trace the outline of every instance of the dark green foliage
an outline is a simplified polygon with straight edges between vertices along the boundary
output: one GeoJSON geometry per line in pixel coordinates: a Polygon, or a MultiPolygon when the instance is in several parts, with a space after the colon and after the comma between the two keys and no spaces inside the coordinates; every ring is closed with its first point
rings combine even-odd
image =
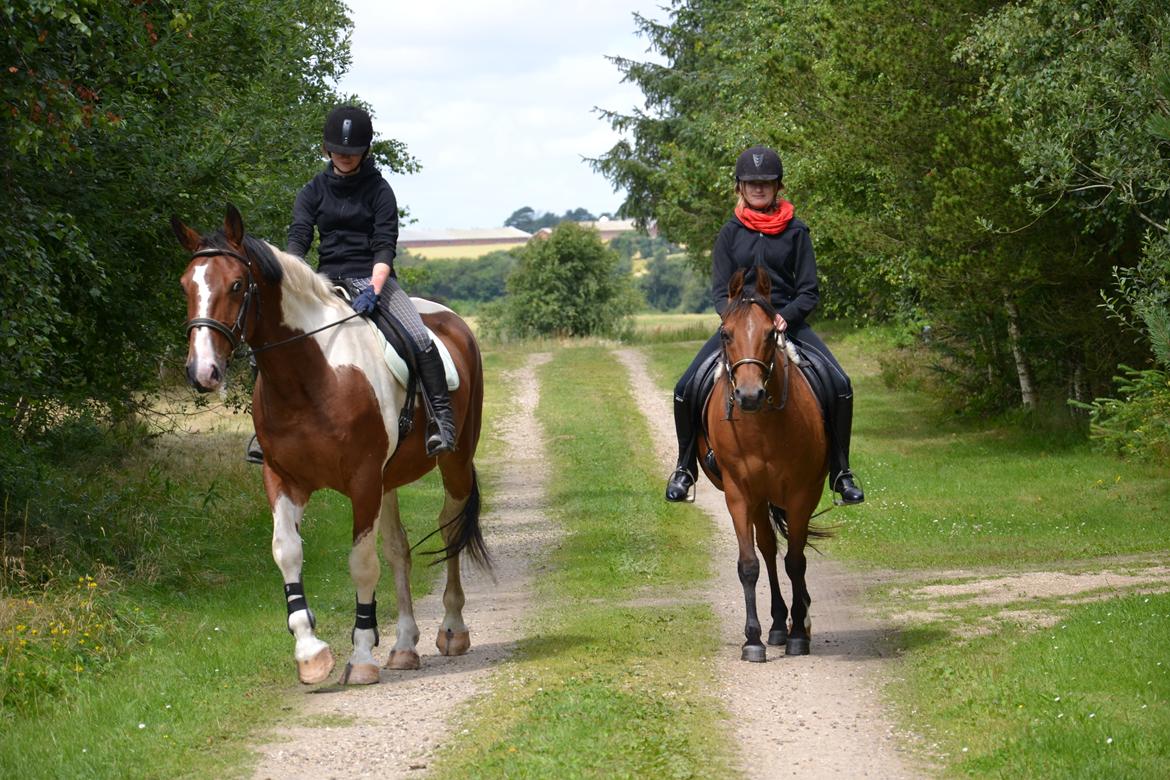
{"type": "Polygon", "coordinates": [[[1118,363],[1147,361],[1149,356],[1100,305],[1101,292],[1158,301],[1166,288],[1140,262],[1143,230],[1165,231],[1170,222],[1170,137],[1157,134],[1170,126],[1170,10],[1156,0],[1118,0],[1088,5],[1045,0],[1016,3],[976,0],[948,3],[820,0],[679,0],[663,23],[639,19],[640,30],[665,62],[617,61],[647,98],[644,110],[605,115],[626,137],[593,164],[629,194],[622,214],[657,223],[664,236],[687,247],[697,271],[707,274],[706,254],[733,201],[731,168],[737,152],[754,142],[776,146],[784,159],[787,194],[811,229],[821,283],[821,314],[882,320],[892,318],[933,332],[924,360],[953,400],[969,410],[996,412],[1106,394],[1118,363]]]}
{"type": "Polygon", "coordinates": [[[411,257],[403,264],[400,258],[396,265],[402,282],[410,294],[442,302],[464,313],[471,313],[484,303],[500,299],[505,295],[507,278],[520,262],[514,251],[495,251],[474,259],[444,259],[424,260],[411,257]]]}
{"type": "MultiPolygon", "coordinates": [[[[0,99],[6,117],[0,131],[5,148],[0,195],[0,306],[5,313],[0,330],[0,415],[20,432],[34,433],[66,410],[87,408],[119,418],[134,409],[136,393],[157,383],[160,364],[181,354],[184,311],[176,282],[184,260],[168,228],[169,215],[177,213],[190,223],[210,228],[220,223],[227,200],[239,205],[252,232],[281,244],[294,192],[317,170],[320,124],[328,108],[340,101],[332,86],[349,65],[346,10],[340,0],[293,0],[233,6],[230,13],[210,0],[182,4],[11,0],[0,5],[5,60],[0,99]]],[[[383,166],[410,166],[400,145],[382,141],[374,148],[383,166]]]]}
{"type": "Polygon", "coordinates": [[[602,242],[597,231],[581,227],[572,221],[559,224],[547,238],[533,240],[519,251],[520,263],[507,281],[508,295],[497,307],[485,311],[481,327],[486,332],[502,338],[526,338],[544,336],[617,336],[628,328],[629,317],[641,303],[628,275],[618,272],[619,255],[602,242]]]}

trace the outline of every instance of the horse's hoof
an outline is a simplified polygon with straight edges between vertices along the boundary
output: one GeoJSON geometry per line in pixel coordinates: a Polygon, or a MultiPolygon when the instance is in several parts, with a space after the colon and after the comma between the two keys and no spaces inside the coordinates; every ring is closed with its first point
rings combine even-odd
{"type": "Polygon", "coordinates": [[[741,660],[757,663],[764,663],[766,660],[766,648],[761,644],[745,644],[742,649],[741,660]]]}
{"type": "Polygon", "coordinates": [[[778,646],[785,645],[788,640],[788,635],[786,630],[781,628],[782,629],[774,629],[770,630],[767,641],[767,644],[771,646],[778,646]]]}
{"type": "Polygon", "coordinates": [[[364,685],[375,684],[380,681],[379,674],[379,670],[376,664],[363,663],[357,664],[347,663],[337,683],[341,685],[364,685]]]}
{"type": "Polygon", "coordinates": [[[316,655],[305,661],[297,661],[298,674],[301,684],[312,685],[325,681],[335,667],[335,660],[330,649],[327,645],[319,651],[316,655]]]}
{"type": "Polygon", "coordinates": [[[470,647],[469,631],[455,632],[450,629],[440,629],[436,641],[436,645],[441,654],[445,656],[456,656],[466,654],[470,647]]]}
{"type": "Polygon", "coordinates": [[[385,668],[393,670],[415,670],[419,669],[421,665],[418,653],[412,650],[396,650],[391,652],[384,666],[385,668]]]}
{"type": "Polygon", "coordinates": [[[789,637],[786,646],[786,655],[808,655],[810,651],[810,643],[808,638],[794,637],[789,637]]]}

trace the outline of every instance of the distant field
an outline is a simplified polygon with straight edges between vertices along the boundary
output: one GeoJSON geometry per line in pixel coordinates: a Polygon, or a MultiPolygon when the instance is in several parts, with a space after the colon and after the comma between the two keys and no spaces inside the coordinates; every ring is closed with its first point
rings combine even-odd
{"type": "Polygon", "coordinates": [[[408,250],[411,255],[427,259],[476,259],[494,251],[504,251],[524,246],[524,242],[517,242],[513,243],[491,243],[428,247],[409,247],[408,250]]]}
{"type": "Polygon", "coordinates": [[[693,314],[682,314],[653,312],[634,315],[635,324],[633,341],[639,343],[653,343],[686,340],[706,340],[719,326],[719,316],[713,312],[693,314]]]}

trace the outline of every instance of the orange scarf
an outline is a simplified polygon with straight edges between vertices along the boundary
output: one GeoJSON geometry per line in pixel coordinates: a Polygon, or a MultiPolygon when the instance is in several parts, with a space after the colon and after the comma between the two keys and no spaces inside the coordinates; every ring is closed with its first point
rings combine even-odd
{"type": "Polygon", "coordinates": [[[770,235],[778,235],[784,231],[794,216],[794,207],[792,203],[786,200],[781,200],[774,211],[766,213],[757,211],[744,206],[736,206],[734,214],[748,229],[770,235]]]}

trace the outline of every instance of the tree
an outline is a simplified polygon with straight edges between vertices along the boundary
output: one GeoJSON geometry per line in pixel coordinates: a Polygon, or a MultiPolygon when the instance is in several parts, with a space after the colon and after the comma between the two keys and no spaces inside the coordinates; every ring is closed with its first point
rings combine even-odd
{"type": "MultiPolygon", "coordinates": [[[[227,200],[241,206],[253,231],[281,243],[295,191],[319,169],[319,132],[326,111],[341,100],[332,87],[348,66],[348,20],[341,0],[278,0],[264,4],[238,4],[229,14],[211,0],[183,3],[46,0],[14,0],[0,5],[5,74],[0,83],[0,101],[6,114],[0,136],[11,153],[1,161],[0,304],[5,313],[0,329],[0,412],[17,430],[30,431],[66,410],[88,409],[116,417],[134,410],[136,394],[157,382],[160,357],[182,349],[177,327],[184,315],[176,283],[182,262],[166,226],[173,211],[194,224],[216,225],[227,200]]],[[[373,150],[382,166],[401,171],[414,166],[400,143],[380,140],[373,150]]]]}
{"type": "Polygon", "coordinates": [[[504,337],[528,338],[539,336],[616,336],[622,332],[639,302],[629,277],[616,273],[619,258],[617,253],[605,246],[597,231],[566,221],[557,226],[547,238],[532,241],[519,251],[520,261],[507,283],[508,293],[501,307],[488,315],[484,326],[488,331],[504,337]]]}

